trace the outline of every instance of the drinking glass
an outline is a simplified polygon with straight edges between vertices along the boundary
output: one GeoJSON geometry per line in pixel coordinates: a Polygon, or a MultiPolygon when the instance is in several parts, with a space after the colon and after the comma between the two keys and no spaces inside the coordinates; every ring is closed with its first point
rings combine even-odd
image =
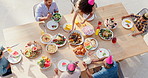
{"type": "Polygon", "coordinates": [[[117,38],[115,37],[112,38],[112,43],[116,44],[115,43],[117,42],[117,38]]]}

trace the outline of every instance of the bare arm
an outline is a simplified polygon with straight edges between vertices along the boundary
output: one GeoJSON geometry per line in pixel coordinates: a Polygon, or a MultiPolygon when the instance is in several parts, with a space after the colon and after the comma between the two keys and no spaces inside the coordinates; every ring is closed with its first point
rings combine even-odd
{"type": "Polygon", "coordinates": [[[102,61],[108,57],[102,57],[104,58],[97,59],[93,59],[92,62],[92,63],[102,61]]]}
{"type": "Polygon", "coordinates": [[[86,72],[89,78],[93,78],[91,72],[90,74],[90,70],[89,70],[87,65],[84,61],[83,63],[83,65],[86,69],[86,72]]]}
{"type": "Polygon", "coordinates": [[[78,14],[79,10],[78,9],[75,13],[72,23],[72,29],[73,31],[74,27],[75,20],[78,14]]]}
{"type": "Polygon", "coordinates": [[[144,31],[140,31],[140,32],[132,34],[132,36],[134,36],[144,33],[144,31]]]}
{"type": "Polygon", "coordinates": [[[52,14],[50,13],[46,16],[48,17],[41,17],[40,16],[39,21],[44,21],[51,18],[52,16],[52,14]]]}

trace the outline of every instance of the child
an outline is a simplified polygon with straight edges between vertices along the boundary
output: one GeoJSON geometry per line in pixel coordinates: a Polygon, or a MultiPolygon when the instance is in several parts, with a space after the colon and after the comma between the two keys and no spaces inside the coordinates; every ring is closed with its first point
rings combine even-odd
{"type": "Polygon", "coordinates": [[[135,24],[137,28],[137,29],[140,31],[131,35],[134,36],[141,34],[143,35],[147,33],[148,31],[148,13],[146,13],[141,16],[139,15],[130,14],[132,15],[123,16],[122,19],[129,17],[132,17],[137,19],[137,21],[135,21],[135,24]]]}
{"type": "Polygon", "coordinates": [[[86,22],[88,18],[89,20],[90,16],[91,18],[94,13],[96,7],[93,5],[95,5],[94,0],[82,0],[77,2],[80,4],[76,5],[76,8],[78,8],[75,13],[72,24],[72,28],[73,26],[72,31],[74,29],[74,25],[76,17],[77,17],[78,13],[83,13],[88,15],[89,13],[89,16],[85,19],[84,20],[82,23],[85,23],[85,20],[86,22]]]}

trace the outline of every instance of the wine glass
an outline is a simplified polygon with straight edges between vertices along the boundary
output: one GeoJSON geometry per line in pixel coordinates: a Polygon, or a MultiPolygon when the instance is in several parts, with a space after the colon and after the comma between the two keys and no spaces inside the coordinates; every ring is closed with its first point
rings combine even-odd
{"type": "Polygon", "coordinates": [[[112,43],[116,44],[115,43],[117,42],[117,38],[115,37],[112,38],[112,43]]]}

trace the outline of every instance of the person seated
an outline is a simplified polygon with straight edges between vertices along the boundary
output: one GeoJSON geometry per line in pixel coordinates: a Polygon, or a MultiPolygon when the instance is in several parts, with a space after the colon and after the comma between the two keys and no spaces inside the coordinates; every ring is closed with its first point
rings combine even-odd
{"type": "Polygon", "coordinates": [[[96,59],[92,60],[92,63],[96,62],[103,61],[103,65],[101,69],[97,72],[96,72],[93,74],[91,74],[89,69],[86,63],[84,62],[83,64],[86,69],[87,74],[89,78],[118,78],[118,64],[114,61],[112,60],[112,56],[108,56],[110,57],[105,57],[100,59],[96,59]]]}
{"type": "Polygon", "coordinates": [[[4,53],[2,52],[6,49],[2,46],[0,48],[0,75],[1,77],[6,76],[12,74],[10,63],[8,61],[3,55],[4,53]]]}
{"type": "Polygon", "coordinates": [[[144,35],[148,32],[148,13],[144,13],[141,17],[141,15],[137,15],[131,14],[132,15],[123,16],[122,19],[129,17],[136,18],[136,21],[134,22],[136,26],[136,28],[140,31],[131,35],[134,36],[141,34],[144,35]]]}
{"type": "Polygon", "coordinates": [[[51,18],[52,16],[52,14],[57,13],[59,12],[57,11],[59,11],[57,6],[56,3],[51,0],[44,0],[44,1],[38,4],[35,10],[35,17],[36,21],[45,21],[51,18]]]}
{"type": "Polygon", "coordinates": [[[77,4],[76,7],[76,9],[74,17],[72,23],[72,28],[73,26],[72,31],[74,29],[74,25],[76,17],[77,17],[78,13],[82,13],[88,15],[89,13],[89,16],[85,19],[84,20],[82,23],[82,24],[86,22],[84,21],[88,21],[86,20],[90,18],[93,16],[96,6],[93,5],[95,5],[94,0],[80,0],[82,1],[77,1],[78,6],[77,4]]]}
{"type": "Polygon", "coordinates": [[[58,69],[57,68],[54,70],[56,74],[57,75],[53,77],[56,78],[79,78],[81,74],[81,70],[80,69],[77,65],[79,63],[71,63],[67,65],[67,71],[64,71],[60,76],[58,73],[58,69]]]}

